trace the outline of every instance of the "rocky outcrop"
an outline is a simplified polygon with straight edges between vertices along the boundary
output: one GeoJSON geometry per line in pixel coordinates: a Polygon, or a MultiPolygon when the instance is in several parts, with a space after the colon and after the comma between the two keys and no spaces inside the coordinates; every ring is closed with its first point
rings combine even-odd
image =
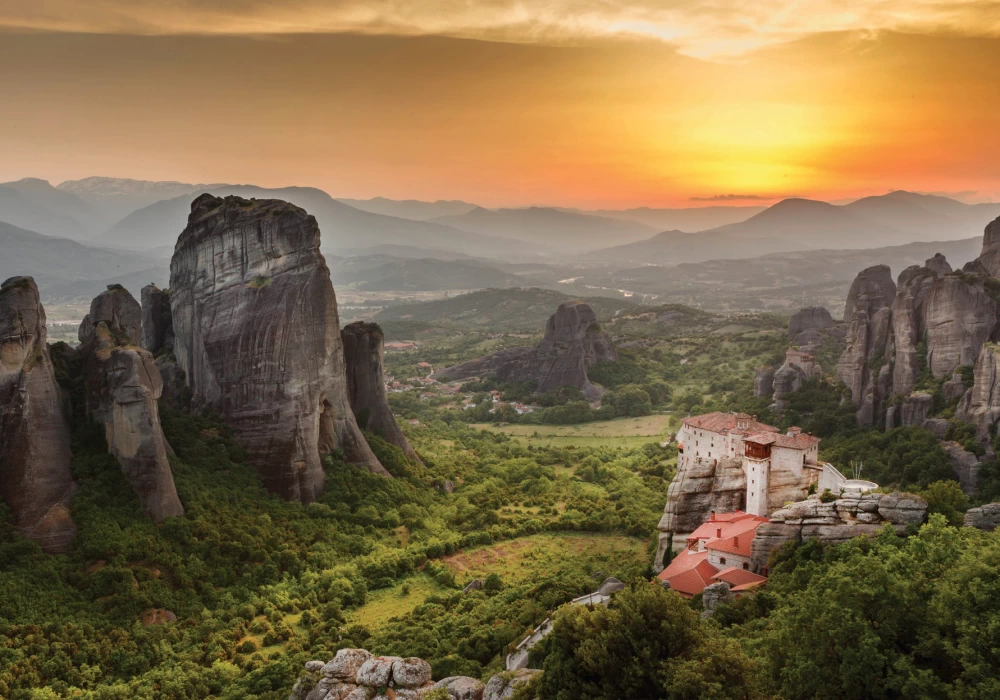
{"type": "Polygon", "coordinates": [[[822,371],[812,355],[793,349],[787,351],[785,363],[774,373],[772,384],[772,394],[775,400],[775,408],[781,411],[785,406],[785,399],[793,393],[801,388],[802,384],[810,379],[822,376],[822,371]]]}
{"type": "Polygon", "coordinates": [[[0,288],[0,494],[10,509],[13,523],[24,534],[50,553],[66,552],[77,530],[69,511],[75,484],[71,477],[70,429],[62,412],[60,393],[47,344],[46,317],[34,279],[28,277],[15,277],[5,281],[0,288]]]}
{"type": "Polygon", "coordinates": [[[659,534],[658,549],[653,567],[658,571],[662,570],[664,554],[670,549],[684,546],[684,537],[696,529],[708,518],[712,511],[723,513],[745,508],[746,492],[746,476],[742,468],[742,458],[730,458],[711,462],[691,459],[685,462],[669,485],[664,513],[657,527],[659,534]]]}
{"type": "Polygon", "coordinates": [[[889,306],[896,294],[896,285],[892,278],[890,267],[883,265],[877,265],[861,271],[855,279],[849,291],[843,316],[844,321],[850,323],[857,309],[862,307],[871,316],[881,308],[889,306]]]}
{"type": "Polygon", "coordinates": [[[984,531],[993,532],[1000,524],[1000,503],[990,503],[980,507],[970,508],[964,516],[963,525],[967,527],[973,527],[984,531]]]}
{"type": "Polygon", "coordinates": [[[730,591],[730,585],[724,581],[719,581],[705,587],[702,593],[702,601],[703,607],[702,618],[711,617],[715,612],[719,604],[726,603],[733,600],[733,596],[730,591]]]}
{"type": "Polygon", "coordinates": [[[933,396],[925,392],[915,392],[905,397],[900,405],[898,425],[903,427],[916,426],[923,426],[933,408],[933,396]]]}
{"type": "Polygon", "coordinates": [[[419,463],[420,459],[409,443],[396,421],[389,406],[384,382],[384,336],[379,324],[361,321],[346,325],[341,332],[344,349],[348,390],[350,405],[360,428],[377,434],[390,443],[400,448],[408,459],[419,463]]]}
{"type": "Polygon", "coordinates": [[[319,496],[325,481],[320,455],[340,449],[348,461],[364,465],[374,472],[388,475],[365,441],[350,406],[336,300],[325,260],[319,250],[320,232],[315,219],[300,208],[279,200],[247,200],[233,196],[224,199],[205,194],[194,200],[188,224],[179,237],[171,263],[170,298],[176,358],[191,390],[193,408],[214,408],[232,427],[268,489],[287,499],[310,502],[319,496]]]}
{"type": "Polygon", "coordinates": [[[890,525],[899,533],[905,532],[908,525],[919,525],[927,520],[928,504],[916,495],[898,493],[888,494],[855,492],[828,503],[823,503],[818,495],[811,495],[805,500],[794,503],[771,514],[770,522],[759,525],[751,549],[751,568],[759,573],[766,569],[771,552],[788,542],[798,542],[814,539],[827,544],[840,544],[860,536],[873,536],[881,532],[886,524],[890,525]]]}
{"type": "Polygon", "coordinates": [[[534,348],[521,348],[504,351],[445,369],[439,374],[450,379],[463,379],[475,376],[493,375],[504,381],[534,381],[537,393],[544,393],[567,385],[579,389],[591,400],[598,400],[603,393],[589,381],[587,370],[600,362],[617,362],[618,356],[612,341],[600,327],[595,314],[589,305],[581,302],[568,302],[560,305],[548,321],[544,337],[534,348]]]}
{"type": "Polygon", "coordinates": [[[508,700],[512,698],[518,687],[529,682],[542,671],[532,669],[517,669],[519,670],[505,672],[491,677],[484,690],[483,700],[508,700]]]}
{"type": "Polygon", "coordinates": [[[172,349],[173,341],[173,333],[168,292],[161,290],[153,283],[141,289],[142,333],[141,347],[156,356],[164,349],[172,349]]]}
{"type": "MultiPolygon", "coordinates": [[[[962,373],[957,371],[953,373],[951,378],[943,383],[941,388],[943,397],[946,402],[950,402],[961,399],[967,390],[962,373]]],[[[983,355],[981,350],[980,355],[983,355]]]]}
{"type": "Polygon", "coordinates": [[[769,398],[774,392],[774,388],[775,370],[769,367],[761,367],[756,370],[754,382],[754,396],[757,398],[769,398]]]}
{"type": "Polygon", "coordinates": [[[1000,277],[1000,218],[998,218],[986,226],[984,233],[983,247],[981,253],[977,261],[992,277],[1000,277]]]}
{"type": "Polygon", "coordinates": [[[805,307],[794,313],[790,319],[788,327],[788,336],[794,338],[805,331],[814,331],[832,327],[836,324],[829,311],[823,307],[805,307]]]}
{"type": "Polygon", "coordinates": [[[941,444],[949,459],[949,464],[964,493],[970,496],[974,496],[978,488],[979,482],[979,475],[982,464],[976,454],[965,450],[963,446],[956,442],[948,441],[941,444]]]}
{"type": "Polygon", "coordinates": [[[925,267],[931,270],[939,276],[943,276],[951,273],[953,270],[951,266],[947,261],[944,255],[937,253],[925,262],[925,267]]]}
{"type": "Polygon", "coordinates": [[[965,392],[956,410],[956,415],[959,419],[976,426],[977,437],[985,442],[990,440],[992,427],[1000,420],[1000,368],[1000,347],[992,343],[985,343],[981,349],[974,367],[974,382],[972,387],[965,392]]]}
{"type": "MultiPolygon", "coordinates": [[[[422,659],[374,656],[365,649],[341,649],[330,662],[310,661],[305,664],[306,673],[301,676],[289,696],[289,700],[418,700],[431,692],[443,689],[452,700],[484,700],[489,685],[470,677],[455,676],[432,682],[430,665],[422,659]]],[[[496,698],[508,698],[511,694],[503,695],[505,689],[523,682],[539,671],[503,673],[490,679],[503,678],[502,682],[494,685],[502,687],[496,698]]]]}
{"type": "Polygon", "coordinates": [[[116,457],[126,478],[136,492],[145,513],[157,523],[167,517],[184,515],[183,508],[178,497],[167,456],[168,447],[160,424],[157,402],[162,393],[163,383],[151,353],[138,347],[142,315],[140,305],[123,287],[113,285],[92,301],[90,313],[81,324],[79,337],[81,344],[79,351],[85,370],[87,414],[104,425],[108,451],[116,457]]]}

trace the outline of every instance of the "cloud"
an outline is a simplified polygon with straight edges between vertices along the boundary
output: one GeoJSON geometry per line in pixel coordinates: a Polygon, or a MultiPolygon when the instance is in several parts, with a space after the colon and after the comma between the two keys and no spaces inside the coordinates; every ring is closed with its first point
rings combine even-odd
{"type": "Polygon", "coordinates": [[[690,201],[701,202],[719,202],[742,201],[771,201],[782,198],[779,196],[773,196],[749,194],[718,194],[711,196],[694,196],[689,198],[690,201]]]}
{"type": "Polygon", "coordinates": [[[83,4],[77,0],[7,0],[0,9],[0,27],[52,31],[130,34],[256,34],[357,32],[374,34],[437,35],[525,43],[576,43],[611,37],[645,37],[667,41],[686,54],[703,57],[729,56],[821,32],[898,30],[921,33],[954,33],[978,36],[1000,36],[1000,2],[993,0],[782,0],[640,0],[613,2],[606,0],[387,0],[375,3],[365,0],[289,0],[284,2],[268,0],[91,0],[83,4]]]}

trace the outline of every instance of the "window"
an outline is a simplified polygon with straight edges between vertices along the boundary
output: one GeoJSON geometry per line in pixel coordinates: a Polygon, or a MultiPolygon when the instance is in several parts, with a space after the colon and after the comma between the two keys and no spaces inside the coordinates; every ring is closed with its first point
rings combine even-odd
{"type": "Polygon", "coordinates": [[[720,557],[720,564],[726,565],[725,564],[727,563],[726,558],[722,557],[720,557]]]}
{"type": "Polygon", "coordinates": [[[744,570],[748,570],[749,568],[749,564],[745,562],[741,565],[744,570]]]}

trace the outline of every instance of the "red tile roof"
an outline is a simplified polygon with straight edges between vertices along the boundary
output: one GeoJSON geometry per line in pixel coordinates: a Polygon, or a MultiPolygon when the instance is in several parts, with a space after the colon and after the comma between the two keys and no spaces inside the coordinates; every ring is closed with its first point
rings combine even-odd
{"type": "Polygon", "coordinates": [[[743,441],[763,445],[773,444],[779,447],[803,450],[813,447],[819,444],[819,438],[805,434],[788,435],[783,433],[767,432],[763,431],[760,433],[746,437],[743,441]]]}
{"type": "Polygon", "coordinates": [[[694,551],[690,549],[684,549],[675,556],[670,563],[657,577],[661,580],[667,580],[674,576],[692,569],[707,560],[708,553],[704,551],[700,552],[694,551]]]}
{"type": "Polygon", "coordinates": [[[685,418],[682,422],[687,426],[719,433],[736,431],[738,423],[746,423],[746,428],[740,428],[738,432],[749,432],[753,433],[777,431],[777,428],[758,422],[748,415],[720,412],[713,413],[685,418]]]}
{"type": "Polygon", "coordinates": [[[703,561],[695,567],[666,579],[669,583],[672,590],[676,591],[684,597],[689,598],[703,591],[705,587],[713,582],[713,578],[719,570],[707,561],[703,561]]]}
{"type": "Polygon", "coordinates": [[[758,585],[766,581],[767,577],[736,567],[729,567],[718,572],[713,578],[715,581],[724,581],[730,585],[732,591],[740,588],[744,588],[750,585],[758,585]]]}

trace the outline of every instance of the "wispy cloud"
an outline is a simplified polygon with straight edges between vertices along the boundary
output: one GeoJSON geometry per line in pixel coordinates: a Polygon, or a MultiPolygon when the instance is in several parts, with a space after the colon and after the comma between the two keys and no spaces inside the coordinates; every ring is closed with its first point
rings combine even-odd
{"type": "Polygon", "coordinates": [[[705,57],[726,56],[820,32],[863,30],[896,30],[929,33],[955,33],[982,36],[1000,36],[1000,2],[993,0],[764,0],[749,3],[744,0],[558,0],[388,0],[373,3],[368,0],[291,0],[282,3],[271,0],[94,0],[84,3],[76,0],[7,0],[0,8],[0,27],[57,31],[136,34],[248,34],[330,32],[417,35],[429,34],[517,42],[566,43],[618,36],[649,37],[669,42],[685,53],[705,57]]]}
{"type": "Polygon", "coordinates": [[[741,194],[719,194],[710,196],[694,196],[689,198],[690,201],[699,202],[721,202],[744,201],[771,201],[783,198],[779,196],[769,195],[741,194]]]}

